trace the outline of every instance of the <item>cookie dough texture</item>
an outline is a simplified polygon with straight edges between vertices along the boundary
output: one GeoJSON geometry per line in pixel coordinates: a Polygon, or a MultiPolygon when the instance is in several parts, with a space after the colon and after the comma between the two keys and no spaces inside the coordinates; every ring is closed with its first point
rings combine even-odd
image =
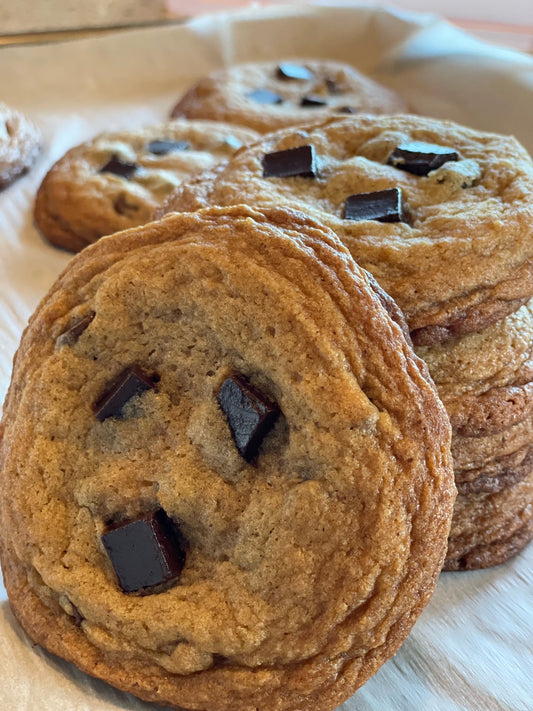
{"type": "Polygon", "coordinates": [[[21,113],[0,101],[0,190],[6,187],[29,169],[34,162],[39,152],[41,144],[41,135],[36,126],[21,113]]]}
{"type": "Polygon", "coordinates": [[[291,205],[322,221],[340,237],[358,263],[371,272],[404,311],[415,343],[422,345],[481,330],[521,307],[533,292],[533,163],[526,150],[513,138],[476,131],[445,121],[405,115],[401,116],[358,116],[331,119],[311,126],[275,132],[234,156],[226,166],[183,187],[167,203],[166,210],[192,210],[211,204],[226,205],[234,203],[291,205]],[[401,188],[408,221],[391,223],[368,220],[354,221],[343,219],[345,199],[352,194],[401,188]],[[414,140],[453,148],[459,153],[459,161],[449,162],[425,176],[415,175],[387,163],[393,149],[401,143],[414,140]],[[316,153],[316,177],[263,177],[263,155],[310,144],[316,153]]]}
{"type": "Polygon", "coordinates": [[[15,614],[33,639],[87,671],[145,699],[198,711],[331,710],[347,698],[398,648],[431,595],[444,557],[455,492],[451,468],[449,424],[425,366],[408,345],[397,309],[327,229],[295,211],[273,208],[259,211],[241,206],[177,215],[100,241],[74,258],[33,315],[17,353],[2,423],[0,529],[4,579],[15,614]],[[132,518],[160,506],[177,522],[189,545],[183,573],[175,585],[158,594],[126,595],[120,590],[99,538],[108,522],[132,518]],[[239,456],[214,394],[227,373],[237,371],[279,405],[282,413],[251,465],[239,456]],[[91,407],[118,372],[134,362],[159,378],[157,386],[130,400],[121,416],[98,422],[91,407]],[[74,343],[60,336],[88,312],[96,315],[74,343]]]}
{"type": "Polygon", "coordinates": [[[220,161],[226,160],[244,144],[257,138],[255,131],[210,121],[188,121],[184,119],[129,131],[102,134],[90,141],[70,149],[47,173],[37,194],[34,212],[36,224],[46,239],[54,245],[76,252],[105,235],[146,223],[155,209],[181,182],[197,172],[211,168],[220,161]],[[134,166],[135,170],[128,177],[101,170],[113,157],[124,163],[134,166]],[[152,152],[149,145],[155,141],[177,142],[181,147],[167,152],[152,152]]]}
{"type": "Polygon", "coordinates": [[[407,108],[402,98],[391,90],[369,78],[347,64],[328,60],[292,59],[287,62],[308,73],[307,78],[284,78],[279,76],[279,63],[271,62],[240,64],[215,72],[201,79],[187,91],[172,110],[172,117],[205,118],[243,125],[263,133],[307,122],[321,120],[327,117],[349,111],[381,114],[406,112],[407,108]],[[253,96],[258,90],[270,92],[279,99],[278,103],[264,103],[253,96]],[[319,102],[327,102],[324,106],[314,102],[305,103],[305,96],[319,102]]]}

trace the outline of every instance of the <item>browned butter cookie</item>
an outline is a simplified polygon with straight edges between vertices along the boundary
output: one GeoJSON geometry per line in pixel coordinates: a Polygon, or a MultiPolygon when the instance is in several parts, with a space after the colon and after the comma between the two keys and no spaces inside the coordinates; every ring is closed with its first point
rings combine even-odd
{"type": "Polygon", "coordinates": [[[251,130],[210,121],[188,121],[184,119],[134,130],[102,134],[90,141],[70,149],[50,170],[44,179],[37,194],[34,213],[36,223],[44,237],[54,245],[76,252],[105,235],[146,223],[154,210],[181,182],[197,172],[211,168],[220,161],[226,160],[244,144],[252,141],[258,135],[251,130]]]}
{"type": "Polygon", "coordinates": [[[201,79],[187,91],[172,110],[172,117],[205,118],[226,121],[251,128],[262,133],[306,122],[321,120],[329,116],[363,112],[380,114],[405,112],[408,108],[402,98],[392,90],[374,81],[346,63],[329,60],[318,60],[302,58],[283,61],[239,64],[217,71],[201,79]]]}
{"type": "Polygon", "coordinates": [[[40,150],[41,140],[40,132],[34,124],[21,113],[0,101],[0,191],[29,169],[35,160],[40,150]]]}
{"type": "Polygon", "coordinates": [[[234,203],[291,205],[324,222],[339,235],[358,263],[370,271],[404,311],[415,343],[428,344],[485,328],[522,306],[533,295],[533,160],[515,138],[475,131],[452,122],[407,115],[399,116],[351,116],[271,133],[233,157],[224,167],[183,187],[167,204],[167,209],[188,210],[211,204],[227,205],[234,203]]]}
{"type": "Polygon", "coordinates": [[[75,257],[36,310],[20,342],[1,426],[0,550],[7,591],[15,614],[33,640],[88,672],[149,701],[197,711],[331,711],[353,693],[399,647],[431,595],[444,558],[455,493],[451,468],[449,423],[424,363],[411,351],[398,310],[367,273],[359,268],[332,232],[302,214],[286,209],[237,206],[176,215],[102,240],[75,257]]]}

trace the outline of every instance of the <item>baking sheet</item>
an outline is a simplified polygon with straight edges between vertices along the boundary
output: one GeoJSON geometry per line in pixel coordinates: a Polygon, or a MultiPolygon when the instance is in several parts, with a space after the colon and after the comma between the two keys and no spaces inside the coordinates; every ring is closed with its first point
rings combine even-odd
{"type": "MultiPolygon", "coordinates": [[[[28,316],[70,257],[44,243],[32,224],[32,204],[38,185],[49,166],[71,146],[103,130],[127,129],[164,118],[180,93],[197,77],[218,66],[241,61],[312,55],[348,61],[401,92],[416,112],[452,119],[482,129],[514,134],[533,152],[533,58],[484,44],[434,17],[337,2],[317,2],[305,5],[252,8],[235,13],[198,18],[183,26],[140,29],[103,37],[47,46],[15,47],[0,50],[0,99],[25,111],[41,127],[46,145],[32,172],[0,194],[0,399],[9,384],[12,357],[28,316]]],[[[344,711],[532,711],[533,702],[533,551],[532,545],[506,564],[484,571],[442,574],[435,594],[401,650],[353,697],[340,708],[344,711]]],[[[155,708],[89,677],[32,645],[12,618],[4,589],[0,586],[0,710],[9,711],[109,711],[120,709],[143,711],[155,708]]]]}

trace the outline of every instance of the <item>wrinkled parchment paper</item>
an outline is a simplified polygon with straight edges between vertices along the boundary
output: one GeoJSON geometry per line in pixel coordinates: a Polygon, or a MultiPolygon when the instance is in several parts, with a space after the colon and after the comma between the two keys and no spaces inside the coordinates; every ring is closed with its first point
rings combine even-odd
{"type": "MultiPolygon", "coordinates": [[[[197,77],[223,64],[291,56],[321,56],[347,61],[401,92],[415,111],[455,120],[481,129],[514,134],[533,152],[533,58],[482,43],[434,17],[332,2],[263,8],[253,7],[237,13],[200,17],[183,26],[141,29],[47,46],[8,47],[0,50],[0,99],[27,112],[43,130],[45,146],[40,158],[31,173],[0,194],[0,399],[9,383],[12,358],[27,318],[70,257],[44,243],[31,222],[34,194],[47,169],[70,147],[102,131],[129,128],[164,119],[179,94],[197,77]]],[[[533,551],[533,545],[506,564],[484,571],[442,574],[435,595],[401,650],[353,697],[341,707],[343,711],[532,711],[533,702],[533,551]]],[[[89,677],[32,645],[13,619],[4,590],[0,584],[0,710],[5,711],[145,711],[155,708],[89,677]]]]}

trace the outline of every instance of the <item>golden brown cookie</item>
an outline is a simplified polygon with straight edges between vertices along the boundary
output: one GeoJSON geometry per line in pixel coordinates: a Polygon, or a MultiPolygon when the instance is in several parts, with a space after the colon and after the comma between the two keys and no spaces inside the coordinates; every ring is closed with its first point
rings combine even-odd
{"type": "Polygon", "coordinates": [[[522,549],[533,537],[533,470],[529,475],[516,483],[494,493],[481,492],[477,493],[459,494],[456,501],[446,560],[444,566],[444,570],[460,570],[484,568],[503,563],[522,549]]]}
{"type": "Polygon", "coordinates": [[[209,121],[188,121],[184,119],[134,130],[102,134],[90,141],[70,149],[50,170],[44,179],[38,192],[35,207],[35,221],[45,238],[54,245],[76,252],[105,235],[146,223],[157,206],[185,179],[197,172],[210,168],[220,161],[226,160],[244,144],[256,139],[257,134],[251,130],[209,121]]]}
{"type": "Polygon", "coordinates": [[[394,305],[328,229],[292,210],[237,207],[177,215],[104,239],[76,256],[39,306],[22,338],[4,411],[0,455],[0,542],[6,587],[16,616],[35,641],[94,675],[147,700],[182,708],[213,711],[333,709],[351,695],[399,646],[432,593],[444,557],[455,492],[451,469],[449,423],[424,363],[413,353],[394,305]]]}
{"type": "Polygon", "coordinates": [[[34,162],[39,152],[41,144],[41,135],[36,126],[21,113],[0,101],[0,190],[6,187],[18,177],[27,171],[34,162]]]}
{"type": "Polygon", "coordinates": [[[405,112],[407,108],[402,98],[396,93],[366,76],[347,64],[328,60],[291,59],[284,61],[240,64],[216,71],[200,80],[187,91],[172,110],[171,117],[204,118],[225,121],[248,127],[263,133],[311,121],[320,121],[329,116],[363,112],[380,114],[405,112]]]}
{"type": "Polygon", "coordinates": [[[475,131],[450,122],[413,116],[355,116],[330,120],[303,128],[286,129],[266,136],[231,159],[226,166],[183,187],[167,204],[167,209],[192,210],[210,204],[228,205],[234,203],[292,205],[325,223],[337,233],[360,265],[372,272],[382,287],[396,300],[405,313],[415,342],[422,345],[481,330],[516,310],[533,295],[533,160],[514,138],[475,131]]]}
{"type": "Polygon", "coordinates": [[[417,354],[425,360],[450,418],[454,435],[472,437],[496,434],[525,419],[533,413],[533,323],[532,304],[528,303],[517,311],[483,331],[448,340],[442,343],[415,348],[417,354]]]}

